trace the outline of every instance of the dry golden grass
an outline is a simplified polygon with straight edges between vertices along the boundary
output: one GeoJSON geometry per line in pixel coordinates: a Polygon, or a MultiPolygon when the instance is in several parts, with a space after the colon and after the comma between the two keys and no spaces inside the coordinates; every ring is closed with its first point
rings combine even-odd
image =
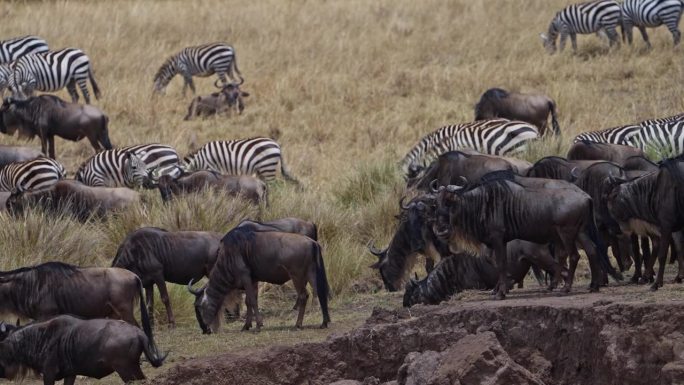
{"type": "MultiPolygon", "coordinates": [[[[110,1],[0,2],[0,37],[36,34],[46,39],[52,48],[81,47],[90,57],[104,98],[93,103],[109,114],[111,141],[117,146],[157,142],[173,145],[182,155],[210,140],[242,138],[259,135],[274,137],[282,144],[285,160],[295,176],[305,183],[303,192],[282,183],[272,184],[271,207],[262,212],[263,219],[294,215],[318,222],[330,280],[336,294],[332,315],[361,284],[375,277],[367,267],[373,260],[363,247],[370,237],[384,245],[392,233],[403,182],[395,164],[421,136],[443,125],[471,121],[478,96],[490,87],[547,93],[557,101],[564,140],[538,143],[524,156],[529,160],[565,151],[574,133],[684,112],[682,50],[674,49],[667,29],[650,30],[654,49],[646,52],[642,41],[612,51],[595,35],[579,36],[579,53],[545,54],[539,38],[555,12],[567,3],[559,0],[410,1],[406,0],[348,1],[265,0],[256,2],[207,0],[195,1],[110,1]],[[163,97],[152,96],[152,77],[166,57],[184,47],[214,41],[224,41],[234,45],[245,82],[243,89],[251,93],[243,115],[188,122],[182,120],[191,97],[180,97],[181,79],[174,80],[163,97]]],[[[10,268],[55,259],[73,263],[108,265],[118,244],[128,231],[145,224],[173,229],[225,231],[243,217],[255,217],[259,213],[239,202],[216,196],[194,198],[165,207],[154,192],[147,192],[146,204],[104,222],[81,224],[67,218],[50,219],[34,212],[16,220],[0,215],[0,268],[10,268]]],[[[67,143],[57,138],[57,156],[72,174],[93,151],[86,142],[67,143]]],[[[195,333],[190,300],[181,287],[174,287],[172,299],[187,333],[195,333]]],[[[161,340],[174,348],[174,354],[195,355],[214,350],[192,345],[192,353],[180,353],[184,346],[162,332],[161,340]]],[[[212,79],[195,79],[199,95],[214,92],[212,79]]],[[[292,303],[274,300],[283,315],[292,303]]],[[[231,343],[245,337],[241,334],[217,339],[231,343]]],[[[3,135],[2,143],[23,143],[3,135]]]]}

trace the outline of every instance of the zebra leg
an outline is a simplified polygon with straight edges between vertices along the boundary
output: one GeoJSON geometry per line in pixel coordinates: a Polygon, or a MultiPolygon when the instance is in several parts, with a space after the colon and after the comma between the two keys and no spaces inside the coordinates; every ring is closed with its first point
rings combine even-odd
{"type": "Polygon", "coordinates": [[[622,29],[623,33],[623,43],[626,37],[626,39],[628,44],[632,46],[633,40],[633,26],[631,22],[631,21],[624,20],[622,29]]]}
{"type": "Polygon", "coordinates": [[[606,33],[609,39],[609,47],[613,47],[615,45],[620,46],[619,37],[618,39],[619,36],[616,30],[615,26],[609,26],[605,28],[606,33]]]}
{"type": "Polygon", "coordinates": [[[81,90],[83,94],[84,98],[86,104],[90,104],[90,101],[89,92],[87,88],[86,78],[85,80],[85,78],[78,81],[78,85],[81,90]]]}
{"type": "Polygon", "coordinates": [[[571,43],[574,52],[578,51],[577,50],[577,37],[575,33],[571,33],[570,35],[571,43]]]}
{"type": "MultiPolygon", "coordinates": [[[[563,32],[561,32],[560,35],[559,48],[559,52],[562,52],[564,49],[568,35],[567,33],[563,32]]],[[[574,44],[573,47],[574,49],[574,44]]]]}
{"type": "Polygon", "coordinates": [[[638,26],[640,32],[642,37],[646,44],[648,49],[651,49],[652,47],[651,43],[650,43],[648,35],[645,26],[638,26]]]}
{"type": "Polygon", "coordinates": [[[680,43],[681,37],[681,33],[678,28],[679,20],[678,18],[674,23],[668,23],[668,28],[673,36],[674,46],[676,46],[680,43]]]}
{"type": "Polygon", "coordinates": [[[189,73],[184,72],[182,75],[184,80],[184,84],[182,92],[182,95],[185,96],[187,88],[190,87],[194,95],[196,93],[192,77],[189,73]]]}
{"type": "Polygon", "coordinates": [[[75,82],[72,79],[72,81],[68,83],[66,87],[71,97],[72,101],[72,103],[77,103],[79,99],[79,97],[76,88],[75,82]]]}

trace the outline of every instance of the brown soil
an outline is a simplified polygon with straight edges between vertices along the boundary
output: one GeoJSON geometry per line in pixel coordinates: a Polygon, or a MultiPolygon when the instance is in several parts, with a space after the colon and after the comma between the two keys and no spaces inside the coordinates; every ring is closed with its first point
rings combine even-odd
{"type": "Polygon", "coordinates": [[[516,291],[506,301],[491,301],[482,294],[470,299],[449,302],[440,306],[417,306],[410,309],[387,310],[376,308],[364,325],[348,333],[330,336],[325,342],[276,347],[247,354],[226,354],[183,362],[152,381],[164,385],[187,384],[341,384],[538,384],[669,384],[684,383],[684,303],[679,288],[665,296],[646,293],[645,287],[623,286],[606,290],[600,294],[577,294],[569,296],[557,296],[534,290],[516,291]]]}

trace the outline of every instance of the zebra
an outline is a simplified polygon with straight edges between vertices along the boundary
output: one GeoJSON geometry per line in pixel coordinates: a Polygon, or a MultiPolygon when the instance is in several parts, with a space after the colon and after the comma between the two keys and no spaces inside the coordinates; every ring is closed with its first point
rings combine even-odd
{"type": "Polygon", "coordinates": [[[536,127],[526,122],[503,119],[488,119],[463,124],[444,126],[423,137],[407,154],[400,163],[404,168],[418,164],[426,164],[434,158],[449,151],[466,148],[470,148],[486,154],[497,155],[503,155],[524,151],[528,141],[539,138],[539,133],[536,127]]]}
{"type": "Polygon", "coordinates": [[[48,46],[45,40],[36,36],[24,36],[1,41],[0,42],[0,64],[8,64],[27,54],[41,53],[48,52],[48,46]]]}
{"type": "Polygon", "coordinates": [[[584,141],[590,141],[592,142],[625,145],[633,145],[631,138],[638,134],[641,129],[641,125],[624,125],[622,126],[614,127],[596,131],[592,131],[580,133],[574,138],[573,143],[576,143],[584,141]]]}
{"type": "Polygon", "coordinates": [[[10,65],[11,64],[0,64],[0,97],[4,98],[5,92],[6,89],[9,88],[9,82],[13,71],[10,65]]]}
{"type": "Polygon", "coordinates": [[[66,87],[74,103],[78,101],[79,97],[76,88],[76,84],[81,89],[86,103],[90,105],[90,97],[86,85],[89,78],[96,98],[100,98],[100,91],[94,78],[88,56],[81,50],[73,48],[67,48],[61,50],[23,56],[16,61],[13,74],[10,78],[10,86],[15,97],[31,96],[34,90],[47,92],[56,91],[62,88],[66,87]]]}
{"type": "Polygon", "coordinates": [[[679,44],[681,37],[681,33],[678,27],[684,6],[684,1],[680,0],[625,0],[622,5],[623,23],[623,42],[626,34],[627,41],[631,45],[633,40],[632,33],[633,25],[638,28],[648,48],[652,48],[649,38],[646,31],[646,27],[654,28],[664,24],[668,28],[672,35],[675,47],[679,44]]]}
{"type": "Polygon", "coordinates": [[[224,87],[227,83],[226,75],[234,81],[233,71],[237,74],[240,79],[240,84],[244,81],[238,68],[235,52],[232,46],[224,43],[214,43],[185,48],[167,59],[158,70],[154,78],[154,89],[156,93],[163,93],[165,89],[173,78],[179,73],[184,79],[184,85],[182,91],[183,97],[189,85],[194,95],[196,91],[192,78],[193,76],[204,77],[210,76],[214,74],[218,75],[218,81],[214,84],[218,87],[219,80],[224,87]]]}
{"type": "Polygon", "coordinates": [[[148,188],[153,187],[150,176],[153,172],[159,175],[170,174],[174,176],[179,176],[179,158],[176,150],[169,146],[158,144],[144,144],[103,151],[96,154],[87,160],[81,165],[76,174],[76,180],[90,186],[122,187],[123,186],[131,188],[142,186],[148,188]]]}
{"type": "Polygon", "coordinates": [[[672,156],[676,156],[684,153],[684,120],[680,120],[661,123],[641,124],[639,132],[630,139],[630,145],[646,150],[650,149],[656,151],[660,156],[664,158],[672,156]]]}
{"type": "Polygon", "coordinates": [[[0,191],[21,191],[36,190],[49,187],[65,177],[65,169],[60,163],[53,159],[45,157],[40,157],[35,159],[23,162],[11,163],[0,168],[0,191]]]}
{"type": "Polygon", "coordinates": [[[299,183],[289,173],[286,168],[279,144],[270,138],[260,137],[226,141],[211,141],[184,158],[183,170],[188,171],[208,170],[233,175],[255,175],[267,182],[275,179],[277,165],[280,161],[281,173],[286,180],[295,183],[299,183]]]}
{"type": "Polygon", "coordinates": [[[560,33],[560,52],[564,49],[565,43],[568,36],[570,36],[573,51],[577,51],[576,34],[589,34],[604,31],[609,38],[611,48],[615,43],[619,44],[618,36],[616,29],[622,18],[620,5],[615,0],[600,0],[596,1],[570,5],[558,12],[549,25],[547,34],[540,34],[544,46],[550,54],[556,52],[556,38],[560,33]]]}

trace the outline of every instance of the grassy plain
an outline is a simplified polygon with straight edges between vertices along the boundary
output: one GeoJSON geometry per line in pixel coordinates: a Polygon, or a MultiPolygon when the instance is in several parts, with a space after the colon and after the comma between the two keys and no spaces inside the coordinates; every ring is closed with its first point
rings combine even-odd
{"type": "MultiPolygon", "coordinates": [[[[52,48],[79,47],[90,56],[103,97],[94,103],[109,115],[111,140],[117,146],[156,142],[173,145],[182,155],[208,141],[264,135],[280,141],[288,168],[305,184],[302,192],[279,181],[271,186],[271,206],[260,213],[238,201],[212,194],[163,205],[155,191],[145,192],[145,204],[106,221],[81,224],[67,218],[48,218],[34,211],[17,220],[0,213],[0,268],[7,269],[56,259],[82,265],[108,265],[125,233],[143,225],[173,229],[225,231],[246,216],[267,219],[293,215],[313,220],[318,224],[329,276],[335,294],[332,316],[344,327],[360,322],[373,303],[399,305],[398,296],[359,294],[376,289],[378,280],[367,266],[374,261],[363,246],[373,237],[382,246],[390,239],[404,183],[396,163],[421,136],[443,125],[471,121],[478,96],[489,87],[548,94],[558,102],[563,141],[540,141],[524,157],[531,161],[545,155],[564,153],[575,133],[684,112],[682,49],[674,49],[667,29],[650,30],[654,49],[648,52],[638,37],[634,46],[611,51],[596,35],[579,36],[579,53],[545,54],[539,38],[556,11],[567,3],[560,0],[411,1],[407,0],[341,1],[268,0],[251,2],[209,0],[195,1],[40,1],[0,3],[0,36],[4,38],[34,33],[46,39],[52,48]],[[165,58],[183,47],[214,41],[225,41],[235,46],[239,67],[247,81],[242,88],[250,93],[244,114],[189,122],[182,121],[191,96],[181,97],[181,79],[174,79],[165,96],[152,96],[152,77],[165,58]]],[[[207,344],[188,343],[196,336],[190,297],[182,287],[172,287],[172,301],[181,325],[177,331],[157,330],[162,347],[173,351],[171,360],[244,347],[252,341],[287,342],[322,338],[327,334],[309,330],[293,334],[288,328],[271,330],[256,337],[235,332],[203,339],[207,344]]],[[[290,292],[273,287],[265,303],[275,310],[266,316],[279,326],[292,324],[290,292]]],[[[57,156],[71,174],[93,151],[86,142],[67,143],[57,138],[57,156]]],[[[213,92],[213,78],[196,80],[199,95],[213,92]]],[[[25,144],[17,139],[2,136],[2,144],[25,144]]],[[[308,314],[308,323],[319,323],[318,313],[308,314]]],[[[157,320],[164,319],[159,306],[157,320]]]]}

